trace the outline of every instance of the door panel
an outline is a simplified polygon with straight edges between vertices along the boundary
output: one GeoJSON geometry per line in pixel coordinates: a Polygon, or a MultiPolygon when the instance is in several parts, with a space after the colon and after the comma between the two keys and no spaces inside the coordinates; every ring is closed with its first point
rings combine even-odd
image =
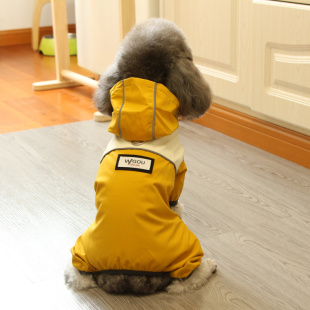
{"type": "Polygon", "coordinates": [[[251,63],[250,59],[251,51],[251,43],[247,38],[251,29],[251,1],[247,0],[194,0],[190,1],[186,0],[176,0],[174,1],[161,1],[162,16],[173,21],[182,28],[188,38],[189,43],[192,48],[194,57],[194,61],[207,80],[210,84],[215,96],[244,105],[251,106],[251,87],[247,77],[251,74],[251,63]]]}
{"type": "Polygon", "coordinates": [[[310,6],[268,1],[255,1],[253,8],[254,16],[254,35],[255,37],[253,53],[254,58],[253,83],[253,109],[259,112],[305,128],[310,129],[310,37],[309,33],[310,29],[310,6]]]}

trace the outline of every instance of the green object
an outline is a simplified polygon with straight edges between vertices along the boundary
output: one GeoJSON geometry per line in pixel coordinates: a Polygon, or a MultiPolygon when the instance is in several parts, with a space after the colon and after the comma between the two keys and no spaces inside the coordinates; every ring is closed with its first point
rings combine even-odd
{"type": "MultiPolygon", "coordinates": [[[[53,35],[47,35],[43,36],[40,43],[40,47],[39,49],[42,54],[48,56],[55,56],[54,39],[53,35]]],[[[70,56],[77,55],[77,51],[76,34],[70,33],[68,35],[69,48],[69,52],[70,56]]]]}

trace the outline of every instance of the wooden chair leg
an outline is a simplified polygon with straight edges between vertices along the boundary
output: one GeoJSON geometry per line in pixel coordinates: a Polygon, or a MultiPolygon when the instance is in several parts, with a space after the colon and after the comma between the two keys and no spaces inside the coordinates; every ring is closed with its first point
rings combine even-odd
{"type": "Polygon", "coordinates": [[[62,70],[69,70],[70,66],[70,56],[68,38],[67,10],[66,1],[60,0],[51,0],[52,11],[53,23],[53,30],[55,50],[56,72],[56,76],[58,81],[69,81],[65,78],[61,75],[62,70]]]}
{"type": "Polygon", "coordinates": [[[33,13],[32,33],[32,47],[34,51],[38,50],[39,48],[39,27],[41,14],[42,8],[46,3],[52,1],[50,0],[35,0],[34,8],[33,13]]]}
{"type": "Polygon", "coordinates": [[[66,0],[51,0],[51,4],[53,21],[53,30],[55,49],[56,78],[56,80],[40,82],[33,83],[33,90],[43,90],[59,88],[76,86],[81,85],[80,82],[72,81],[62,75],[62,71],[68,71],[70,67],[70,58],[69,51],[68,34],[67,15],[66,0]]]}
{"type": "MultiPolygon", "coordinates": [[[[52,6],[53,28],[55,47],[56,73],[56,80],[33,83],[33,90],[42,90],[66,87],[76,86],[81,84],[86,85],[95,89],[98,85],[98,83],[69,70],[70,62],[68,39],[66,5],[66,0],[35,0],[39,4],[34,7],[39,7],[38,11],[41,11],[42,5],[47,2],[51,1],[52,6]]],[[[121,40],[135,24],[135,0],[119,0],[120,24],[120,34],[121,40]]],[[[111,118],[96,111],[93,118],[97,121],[109,121],[111,118]]],[[[41,15],[36,12],[35,15],[37,16],[41,15]]]]}

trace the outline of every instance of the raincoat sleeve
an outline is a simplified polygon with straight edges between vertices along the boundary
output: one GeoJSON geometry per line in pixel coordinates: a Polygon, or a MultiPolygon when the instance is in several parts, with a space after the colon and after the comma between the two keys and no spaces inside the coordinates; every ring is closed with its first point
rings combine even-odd
{"type": "Polygon", "coordinates": [[[178,202],[178,200],[181,194],[183,187],[185,176],[185,174],[187,170],[186,163],[185,165],[184,159],[178,170],[176,175],[174,188],[172,192],[171,191],[170,199],[169,203],[170,207],[176,206],[178,202]]]}

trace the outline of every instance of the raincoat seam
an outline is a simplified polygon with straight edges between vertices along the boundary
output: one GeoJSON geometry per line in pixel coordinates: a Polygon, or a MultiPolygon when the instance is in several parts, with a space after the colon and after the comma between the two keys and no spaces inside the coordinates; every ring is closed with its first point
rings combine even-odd
{"type": "Polygon", "coordinates": [[[157,88],[157,84],[155,81],[154,90],[154,110],[153,115],[152,130],[152,137],[154,141],[155,138],[155,123],[156,107],[156,94],[157,88]]]}
{"type": "Polygon", "coordinates": [[[122,80],[123,90],[123,100],[122,105],[119,111],[119,115],[118,124],[120,137],[122,138],[121,127],[121,112],[123,108],[125,101],[125,85],[124,80],[122,80]]]}

